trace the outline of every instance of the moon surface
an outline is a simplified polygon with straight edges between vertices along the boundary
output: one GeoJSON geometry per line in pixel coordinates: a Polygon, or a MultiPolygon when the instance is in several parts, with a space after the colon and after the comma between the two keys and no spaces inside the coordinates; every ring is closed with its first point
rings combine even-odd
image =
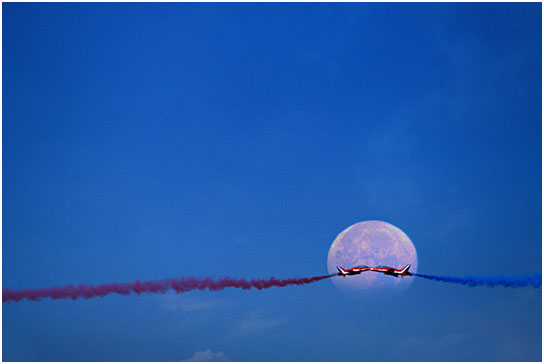
{"type": "MultiPolygon", "coordinates": [[[[347,269],[359,265],[375,266],[384,265],[399,269],[411,263],[410,272],[415,274],[418,265],[416,249],[408,236],[398,228],[386,222],[380,221],[365,221],[349,226],[336,237],[329,250],[327,264],[329,274],[337,273],[336,265],[347,269]]],[[[375,292],[388,292],[404,290],[412,283],[413,277],[399,277],[387,276],[381,273],[367,271],[357,275],[342,277],[333,277],[332,281],[339,290],[345,293],[351,294],[375,292]]]]}

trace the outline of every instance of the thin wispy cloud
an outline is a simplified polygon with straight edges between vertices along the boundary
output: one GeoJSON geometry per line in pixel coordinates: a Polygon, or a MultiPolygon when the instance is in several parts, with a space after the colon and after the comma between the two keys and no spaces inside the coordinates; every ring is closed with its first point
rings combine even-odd
{"type": "Polygon", "coordinates": [[[461,347],[474,340],[482,333],[477,330],[470,330],[466,331],[463,331],[447,333],[440,335],[419,335],[405,337],[401,338],[400,345],[408,350],[413,350],[413,348],[419,348],[430,347],[434,348],[433,352],[443,352],[455,350],[459,347],[461,347]]]}
{"type": "Polygon", "coordinates": [[[160,308],[169,311],[196,312],[222,308],[226,306],[228,302],[224,300],[207,300],[199,299],[195,297],[191,296],[175,295],[169,295],[163,296],[163,300],[159,305],[160,308]]]}
{"type": "Polygon", "coordinates": [[[184,360],[184,361],[189,362],[216,362],[229,361],[229,360],[225,354],[221,351],[219,351],[215,352],[210,349],[207,349],[203,351],[198,351],[194,353],[191,357],[184,360]]]}
{"type": "Polygon", "coordinates": [[[233,328],[233,335],[243,335],[252,333],[261,332],[286,324],[289,320],[285,317],[272,317],[262,312],[258,311],[254,311],[244,315],[239,322],[237,322],[233,328]]]}

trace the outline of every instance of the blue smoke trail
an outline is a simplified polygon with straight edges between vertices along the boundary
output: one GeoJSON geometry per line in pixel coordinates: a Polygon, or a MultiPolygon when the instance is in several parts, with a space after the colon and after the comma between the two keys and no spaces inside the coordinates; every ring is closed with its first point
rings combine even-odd
{"type": "Polygon", "coordinates": [[[483,286],[496,287],[494,286],[514,287],[527,287],[532,286],[535,288],[541,287],[542,281],[542,274],[535,274],[531,276],[521,277],[506,277],[502,276],[494,277],[474,277],[470,276],[464,277],[438,276],[414,273],[411,275],[415,276],[437,281],[463,284],[470,287],[483,286]]]}

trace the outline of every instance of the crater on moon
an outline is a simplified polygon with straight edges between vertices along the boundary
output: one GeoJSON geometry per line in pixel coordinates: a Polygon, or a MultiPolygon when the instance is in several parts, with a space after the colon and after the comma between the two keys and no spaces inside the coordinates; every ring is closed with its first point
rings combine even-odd
{"type": "MultiPolygon", "coordinates": [[[[386,222],[380,221],[366,221],[354,224],[347,228],[338,235],[329,249],[327,267],[330,274],[337,273],[336,265],[347,269],[359,265],[375,266],[384,265],[399,269],[411,263],[410,272],[417,273],[417,255],[416,250],[412,242],[406,234],[398,228],[386,222]]],[[[376,292],[378,290],[382,292],[403,290],[412,283],[414,277],[394,277],[375,272],[364,272],[358,275],[343,277],[333,277],[332,280],[339,290],[348,293],[376,292]]]]}

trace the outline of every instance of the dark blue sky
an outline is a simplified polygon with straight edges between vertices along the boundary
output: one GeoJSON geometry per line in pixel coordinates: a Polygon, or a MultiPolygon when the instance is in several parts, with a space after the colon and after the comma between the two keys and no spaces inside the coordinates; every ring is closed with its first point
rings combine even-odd
{"type": "MultiPolygon", "coordinates": [[[[521,275],[541,272],[541,4],[43,4],[3,3],[3,287],[17,288],[154,279],[188,275],[249,278],[292,277],[325,274],[328,248],[338,233],[354,222],[382,219],[402,229],[417,246],[420,273],[461,275],[521,275]]],[[[206,350],[234,361],[525,361],[542,361],[541,289],[475,288],[417,280],[403,294],[376,302],[342,295],[329,280],[307,286],[255,291],[192,292],[180,295],[109,296],[101,299],[3,303],[3,360],[28,361],[179,361],[206,350]]]]}

